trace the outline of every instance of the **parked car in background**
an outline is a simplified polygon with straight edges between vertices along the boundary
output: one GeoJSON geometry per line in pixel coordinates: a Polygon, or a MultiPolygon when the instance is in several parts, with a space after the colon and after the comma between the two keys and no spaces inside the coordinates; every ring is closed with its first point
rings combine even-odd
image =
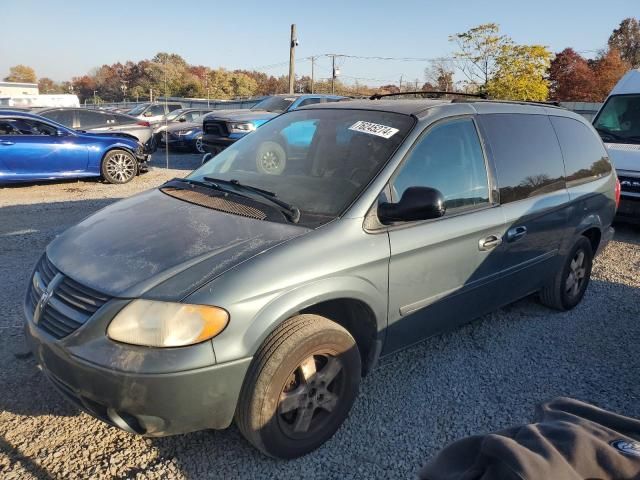
{"type": "Polygon", "coordinates": [[[145,148],[145,153],[153,153],[156,147],[153,135],[153,130],[149,122],[127,115],[105,111],[87,109],[85,108],[50,108],[46,109],[36,109],[32,112],[54,121],[67,127],[76,130],[99,133],[122,133],[130,135],[136,138],[145,148]]]}
{"type": "Polygon", "coordinates": [[[595,127],[605,144],[615,166],[621,185],[621,203],[617,213],[618,219],[633,223],[640,223],[640,68],[626,73],[611,92],[593,122],[595,127]]]}
{"type": "Polygon", "coordinates": [[[252,132],[261,125],[278,115],[307,105],[336,102],[349,99],[345,97],[333,95],[310,94],[276,95],[267,97],[250,109],[230,110],[217,110],[205,116],[203,122],[203,148],[214,155],[247,134],[252,132]]]}
{"type": "Polygon", "coordinates": [[[0,184],[5,183],[102,176],[108,183],[126,183],[146,168],[147,155],[142,145],[135,138],[125,134],[107,133],[87,133],[70,129],[47,118],[30,113],[7,110],[0,110],[0,184]]]}
{"type": "Polygon", "coordinates": [[[212,109],[202,108],[185,108],[181,109],[175,110],[166,115],[165,120],[155,125],[154,133],[158,138],[158,140],[162,140],[159,134],[165,130],[170,125],[174,125],[180,123],[198,123],[199,130],[202,131],[202,117],[213,110],[212,109]]]}
{"type": "Polygon", "coordinates": [[[64,395],[96,418],[132,433],[157,436],[228,427],[234,419],[239,430],[254,446],[273,457],[290,458],[304,455],[326,442],[345,420],[357,396],[362,376],[370,372],[379,358],[534,293],[550,308],[569,311],[581,301],[589,283],[593,257],[610,241],[617,200],[616,178],[599,135],[583,117],[560,108],[506,102],[425,100],[379,101],[327,103],[305,107],[276,117],[184,178],[176,178],[157,188],[110,205],[53,239],[32,274],[24,304],[26,337],[43,372],[64,395]],[[276,149],[286,153],[278,168],[264,169],[265,154],[276,149]]]}
{"type": "Polygon", "coordinates": [[[191,151],[198,153],[206,153],[202,144],[202,122],[173,122],[164,130],[159,133],[157,143],[159,147],[191,151]]]}
{"type": "Polygon", "coordinates": [[[178,102],[155,102],[153,103],[147,103],[139,105],[128,111],[129,115],[145,120],[153,124],[163,121],[166,115],[173,111],[184,108],[182,104],[178,102]]]}

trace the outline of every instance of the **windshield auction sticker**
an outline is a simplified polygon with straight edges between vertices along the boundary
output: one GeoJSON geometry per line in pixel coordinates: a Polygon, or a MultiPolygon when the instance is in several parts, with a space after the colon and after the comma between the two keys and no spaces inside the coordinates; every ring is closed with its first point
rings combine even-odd
{"type": "Polygon", "coordinates": [[[387,139],[391,137],[399,131],[398,129],[391,127],[383,125],[368,122],[364,121],[358,121],[348,129],[359,132],[373,135],[381,137],[387,139]]]}

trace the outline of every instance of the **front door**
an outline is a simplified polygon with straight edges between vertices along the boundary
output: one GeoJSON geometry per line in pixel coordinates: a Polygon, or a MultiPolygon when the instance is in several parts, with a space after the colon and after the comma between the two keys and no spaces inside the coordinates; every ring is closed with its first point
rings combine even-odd
{"type": "Polygon", "coordinates": [[[490,310],[500,303],[499,292],[492,291],[493,273],[502,269],[502,239],[506,226],[501,208],[492,202],[484,153],[473,117],[461,117],[435,124],[420,137],[391,181],[392,201],[397,202],[407,188],[414,186],[434,187],[442,192],[446,201],[446,214],[438,219],[392,225],[389,230],[390,249],[388,330],[385,352],[389,352],[465,322],[490,310]]]}
{"type": "Polygon", "coordinates": [[[19,117],[11,118],[5,117],[0,120],[0,153],[6,174],[6,179],[36,179],[51,176],[58,176],[86,171],[88,160],[88,152],[86,146],[77,144],[72,134],[59,136],[57,128],[46,123],[31,119],[19,117]]]}

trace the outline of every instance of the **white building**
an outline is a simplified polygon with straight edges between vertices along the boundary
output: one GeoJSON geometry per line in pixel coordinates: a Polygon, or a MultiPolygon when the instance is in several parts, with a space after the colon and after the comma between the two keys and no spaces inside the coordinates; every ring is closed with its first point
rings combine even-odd
{"type": "Polygon", "coordinates": [[[28,83],[10,82],[2,81],[0,84],[0,97],[11,97],[27,95],[38,95],[39,91],[37,83],[28,83]]]}

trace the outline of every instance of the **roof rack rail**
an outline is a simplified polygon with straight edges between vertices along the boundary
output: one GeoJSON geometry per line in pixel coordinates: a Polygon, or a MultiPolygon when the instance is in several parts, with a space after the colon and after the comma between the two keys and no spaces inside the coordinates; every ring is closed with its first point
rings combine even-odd
{"type": "MultiPolygon", "coordinates": [[[[487,99],[487,94],[476,94],[459,92],[441,91],[410,91],[408,92],[403,92],[382,94],[378,93],[374,94],[369,97],[370,100],[377,100],[386,97],[394,96],[411,95],[435,95],[440,96],[449,95],[453,95],[465,97],[471,97],[483,99],[487,99]]],[[[432,97],[426,97],[429,98],[434,98],[432,97]]]]}
{"type": "MultiPolygon", "coordinates": [[[[548,106],[560,108],[565,108],[559,102],[555,101],[530,101],[508,100],[502,100],[485,98],[478,101],[483,101],[495,103],[513,104],[524,105],[535,105],[548,106]]],[[[472,101],[464,98],[462,99],[453,99],[451,103],[462,103],[472,101]]]]}

